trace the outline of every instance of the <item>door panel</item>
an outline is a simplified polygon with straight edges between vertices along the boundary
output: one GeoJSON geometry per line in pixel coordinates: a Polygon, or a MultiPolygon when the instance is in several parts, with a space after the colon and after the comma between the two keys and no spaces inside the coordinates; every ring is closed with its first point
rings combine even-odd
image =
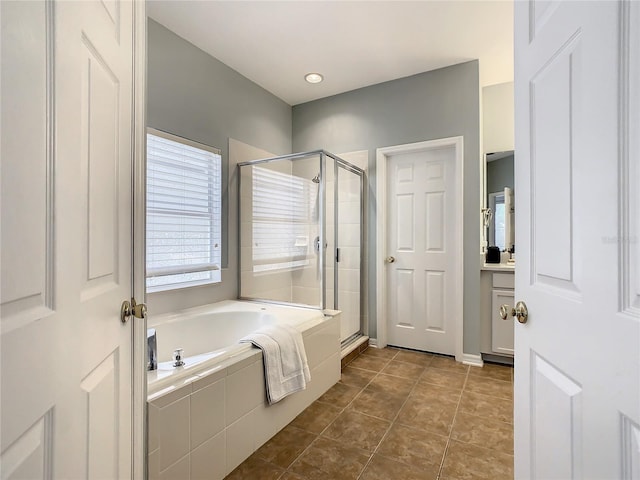
{"type": "Polygon", "coordinates": [[[47,52],[53,48],[53,5],[43,2],[2,2],[2,39],[2,167],[1,184],[3,198],[14,199],[10,202],[2,201],[2,315],[1,324],[3,334],[53,313],[53,190],[53,144],[50,140],[50,133],[55,127],[52,111],[54,93],[50,87],[53,76],[53,67],[47,60],[47,52]],[[23,168],[9,168],[7,161],[13,155],[19,155],[23,168]],[[15,255],[19,252],[27,260],[17,263],[15,255]]]}
{"type": "Polygon", "coordinates": [[[519,193],[516,223],[518,250],[515,299],[527,302],[530,317],[526,324],[515,323],[515,477],[519,479],[548,478],[634,478],[638,473],[633,464],[638,455],[631,432],[640,419],[640,314],[631,306],[632,276],[625,273],[638,270],[637,234],[639,198],[634,193],[638,180],[637,133],[630,134],[632,125],[638,131],[640,72],[638,66],[640,21],[637,2],[515,2],[516,189],[519,193]]]}
{"type": "Polygon", "coordinates": [[[581,446],[582,432],[582,387],[535,353],[532,359],[532,397],[535,408],[532,412],[532,423],[535,458],[532,478],[541,479],[562,479],[581,478],[582,456],[581,446]],[[546,434],[552,424],[553,435],[546,434]]]}
{"type": "Polygon", "coordinates": [[[531,153],[532,191],[534,243],[532,249],[545,254],[536,255],[534,275],[534,282],[565,290],[578,291],[572,255],[578,254],[572,233],[575,212],[573,207],[574,179],[575,168],[580,168],[581,159],[576,157],[574,131],[576,127],[574,123],[579,115],[576,99],[580,94],[579,89],[581,72],[579,66],[581,35],[575,34],[556,51],[552,48],[542,54],[551,60],[535,74],[530,83],[531,113],[531,153]]]}
{"type": "Polygon", "coordinates": [[[425,294],[424,298],[428,299],[426,307],[427,312],[426,317],[426,329],[429,331],[440,332],[444,332],[446,328],[446,319],[445,315],[446,301],[445,297],[446,291],[446,275],[445,271],[425,270],[425,294]]]}
{"type": "Polygon", "coordinates": [[[131,216],[133,37],[133,2],[34,2],[1,2],[2,36],[2,272],[1,369],[2,395],[0,460],[4,478],[130,478],[132,468],[131,323],[121,324],[119,317],[120,302],[131,297],[131,216]]]}
{"type": "Polygon", "coordinates": [[[624,149],[621,161],[621,213],[622,217],[621,236],[629,240],[622,244],[621,252],[622,286],[622,311],[635,316],[640,315],[640,166],[637,160],[640,156],[640,119],[640,87],[637,80],[640,75],[640,7],[636,2],[626,2],[622,9],[622,26],[623,30],[621,47],[623,100],[621,102],[621,116],[623,120],[621,127],[621,143],[624,149]]]}

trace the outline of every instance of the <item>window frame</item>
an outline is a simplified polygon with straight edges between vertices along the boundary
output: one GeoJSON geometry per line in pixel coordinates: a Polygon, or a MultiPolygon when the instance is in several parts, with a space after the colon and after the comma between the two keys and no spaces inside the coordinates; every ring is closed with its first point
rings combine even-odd
{"type": "MultiPolygon", "coordinates": [[[[222,254],[223,240],[222,229],[223,225],[222,198],[223,181],[222,168],[222,153],[221,149],[147,126],[145,141],[147,145],[146,160],[146,172],[148,173],[149,152],[148,147],[148,134],[166,140],[210,153],[217,156],[218,167],[219,172],[218,179],[219,183],[218,188],[219,197],[215,198],[215,185],[210,184],[208,189],[212,191],[207,202],[211,211],[211,218],[210,227],[213,231],[217,227],[219,231],[218,263],[196,264],[185,264],[184,268],[176,267],[168,267],[164,270],[160,267],[155,268],[155,274],[149,275],[148,247],[145,253],[145,285],[147,293],[178,290],[201,285],[218,285],[222,283],[222,254]],[[162,285],[148,285],[148,279],[158,277],[167,277],[202,272],[218,272],[204,279],[185,280],[162,285]],[[220,206],[220,212],[217,219],[214,212],[216,204],[220,206]]],[[[148,238],[149,194],[145,191],[145,245],[148,245],[148,238]]],[[[215,239],[209,243],[212,258],[214,255],[213,251],[215,239]]],[[[145,190],[148,190],[149,182],[148,177],[145,183],[145,190]]]]}

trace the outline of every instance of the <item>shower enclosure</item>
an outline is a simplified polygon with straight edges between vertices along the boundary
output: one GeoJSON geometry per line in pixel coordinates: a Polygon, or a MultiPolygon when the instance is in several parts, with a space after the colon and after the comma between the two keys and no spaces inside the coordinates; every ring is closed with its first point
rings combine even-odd
{"type": "Polygon", "coordinates": [[[239,233],[240,245],[239,268],[239,298],[292,304],[321,309],[342,310],[341,338],[344,345],[363,333],[362,296],[363,195],[364,173],[361,169],[330,153],[322,150],[239,163],[239,233]]]}

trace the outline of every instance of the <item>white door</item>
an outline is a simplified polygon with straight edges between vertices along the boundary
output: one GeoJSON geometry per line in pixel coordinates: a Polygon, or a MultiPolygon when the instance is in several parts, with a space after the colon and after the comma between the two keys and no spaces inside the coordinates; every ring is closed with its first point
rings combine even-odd
{"type": "Polygon", "coordinates": [[[452,355],[456,354],[455,335],[455,315],[452,306],[462,299],[456,297],[457,262],[459,258],[459,236],[460,226],[456,221],[456,209],[457,195],[455,186],[456,166],[456,146],[448,146],[394,153],[387,156],[387,181],[386,268],[387,322],[388,344],[420,350],[452,355]]]}
{"type": "Polygon", "coordinates": [[[515,189],[519,198],[516,216],[517,258],[515,300],[527,302],[529,322],[515,326],[515,477],[519,479],[640,479],[640,275],[638,231],[640,217],[640,2],[544,2],[515,2],[515,98],[516,140],[515,189]]]}
{"type": "Polygon", "coordinates": [[[131,186],[132,138],[133,2],[115,1],[67,2],[0,2],[2,51],[1,104],[2,125],[1,150],[2,253],[1,302],[1,451],[2,478],[119,479],[132,477],[132,321],[122,325],[119,318],[120,303],[132,293],[131,186]]]}

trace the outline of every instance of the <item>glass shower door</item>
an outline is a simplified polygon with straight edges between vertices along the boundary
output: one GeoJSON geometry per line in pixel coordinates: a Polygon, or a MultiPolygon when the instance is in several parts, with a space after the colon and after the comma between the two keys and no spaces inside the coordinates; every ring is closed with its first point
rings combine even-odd
{"type": "Polygon", "coordinates": [[[322,308],[322,291],[320,251],[322,197],[320,189],[321,166],[319,153],[313,153],[239,164],[240,172],[240,298],[290,303],[322,308]]]}

